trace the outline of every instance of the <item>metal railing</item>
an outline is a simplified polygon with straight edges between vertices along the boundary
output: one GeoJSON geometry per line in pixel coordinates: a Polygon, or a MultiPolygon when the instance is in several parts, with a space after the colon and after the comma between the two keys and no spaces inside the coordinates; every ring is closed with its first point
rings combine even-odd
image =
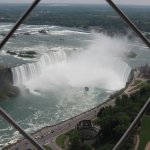
{"type": "Polygon", "coordinates": [[[116,5],[110,0],[106,0],[108,3],[120,16],[131,28],[137,35],[137,37],[138,35],[140,39],[150,48],[150,43],[146,38],[139,30],[130,20],[116,5]]]}
{"type": "MultiPolygon", "coordinates": [[[[150,105],[150,99],[147,100],[147,101],[130,126],[126,131],[122,137],[118,142],[116,145],[113,149],[114,150],[119,150],[131,133],[142,117],[143,115],[149,107],[150,105]]],[[[138,29],[125,15],[111,0],[106,0],[108,3],[121,17],[131,28],[139,37],[150,49],[150,43],[143,35],[138,29]]],[[[12,125],[26,138],[39,150],[44,150],[44,148],[37,142],[27,133],[7,114],[1,107],[0,110],[0,114],[12,125]]],[[[17,29],[24,20],[35,7],[40,1],[41,0],[35,0],[33,3],[16,23],[9,33],[7,34],[0,44],[0,51],[2,48],[9,39],[17,29]]]]}
{"type": "MultiPolygon", "coordinates": [[[[114,150],[119,150],[121,147],[125,142],[129,136],[132,132],[133,130],[136,126],[142,117],[149,107],[150,105],[150,98],[149,98],[143,107],[134,120],[124,134],[113,149],[114,150]]],[[[130,18],[127,18],[125,14],[110,0],[106,0],[111,7],[118,13],[121,17],[131,28],[139,37],[150,49],[150,43],[143,35],[129,19],[130,18]]]]}
{"type": "MultiPolygon", "coordinates": [[[[1,107],[0,110],[0,114],[14,127],[27,139],[39,150],[44,150],[44,148],[35,140],[26,132],[11,118],[1,107]]],[[[32,11],[35,7],[40,1],[41,0],[35,0],[31,5],[25,12],[18,20],[14,26],[11,30],[5,37],[0,44],[0,51],[2,48],[9,39],[21,24],[25,19],[32,11]]]]}

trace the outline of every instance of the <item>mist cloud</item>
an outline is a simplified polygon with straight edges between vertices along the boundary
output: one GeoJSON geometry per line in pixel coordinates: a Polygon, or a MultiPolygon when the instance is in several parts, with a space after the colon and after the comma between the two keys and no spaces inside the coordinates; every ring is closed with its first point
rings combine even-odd
{"type": "Polygon", "coordinates": [[[128,50],[122,43],[126,41],[126,38],[110,37],[107,36],[102,34],[94,34],[95,39],[90,45],[87,49],[82,51],[68,59],[57,64],[52,65],[46,68],[45,72],[36,79],[29,80],[26,84],[27,88],[34,90],[34,89],[49,90],[54,89],[58,87],[63,87],[67,86],[80,87],[90,86],[95,87],[99,87],[108,89],[115,90],[122,88],[125,86],[126,81],[123,80],[121,71],[121,67],[125,67],[123,66],[119,66],[120,60],[118,60],[117,56],[124,52],[128,50]],[[114,66],[119,68],[120,70],[115,70],[114,66]]]}

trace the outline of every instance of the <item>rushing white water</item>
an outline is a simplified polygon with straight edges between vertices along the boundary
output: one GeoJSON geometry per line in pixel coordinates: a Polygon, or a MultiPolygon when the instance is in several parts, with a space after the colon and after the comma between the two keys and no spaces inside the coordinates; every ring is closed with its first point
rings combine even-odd
{"type": "Polygon", "coordinates": [[[15,85],[21,84],[25,85],[31,90],[42,88],[42,83],[45,83],[43,87],[49,87],[53,85],[55,86],[66,85],[68,86],[83,87],[86,85],[94,87],[98,87],[115,90],[124,87],[129,77],[129,76],[131,69],[128,65],[128,64],[118,59],[112,58],[105,59],[99,55],[95,54],[94,53],[94,57],[90,57],[90,53],[88,52],[82,52],[77,55],[71,59],[67,59],[67,53],[61,50],[59,51],[51,51],[42,55],[38,62],[32,63],[24,64],[18,67],[12,68],[13,76],[15,85]],[[114,85],[115,82],[115,87],[114,85]]]}
{"type": "Polygon", "coordinates": [[[39,76],[39,75],[43,73],[47,66],[51,66],[49,65],[55,64],[62,61],[66,59],[66,56],[64,52],[62,51],[50,51],[50,52],[43,54],[39,61],[31,63],[20,65],[22,66],[12,68],[14,84],[16,85],[19,84],[23,84],[32,79],[39,76]]]}
{"type": "Polygon", "coordinates": [[[131,68],[132,67],[128,66],[128,64],[120,60],[116,60],[114,69],[117,73],[122,79],[125,83],[127,82],[130,77],[131,68]]]}
{"type": "MultiPolygon", "coordinates": [[[[22,94],[18,97],[1,102],[1,107],[24,128],[27,132],[32,133],[41,128],[48,125],[52,125],[88,110],[106,101],[113,92],[124,87],[129,76],[131,69],[127,63],[123,62],[116,54],[128,51],[130,49],[123,45],[122,38],[114,38],[99,34],[97,36],[93,33],[87,33],[78,29],[75,29],[63,27],[38,25],[22,25],[15,38],[11,38],[4,48],[1,56],[0,57],[0,61],[6,65],[11,65],[14,79],[14,84],[18,86],[21,84],[28,88],[30,92],[26,93],[26,91],[22,90],[22,94]],[[7,50],[13,50],[18,52],[23,51],[34,51],[38,53],[37,58],[34,59],[20,58],[16,56],[11,56],[6,53],[7,50]],[[44,29],[48,32],[46,35],[41,34],[37,31],[44,29]],[[85,85],[89,87],[89,91],[85,93],[84,89],[85,85]],[[25,32],[29,32],[31,35],[24,35],[25,32]]],[[[20,136],[18,132],[12,128],[10,126],[1,116],[0,118],[0,144],[4,144],[13,139],[18,139],[20,136]]],[[[11,28],[9,24],[8,25],[0,27],[0,33],[3,33],[5,28],[11,28]]],[[[126,60],[131,62],[129,65],[137,65],[137,61],[133,63],[136,60],[126,60]]],[[[147,54],[147,52],[145,51],[139,54],[147,54]]],[[[149,55],[146,55],[149,61],[149,55]]]]}

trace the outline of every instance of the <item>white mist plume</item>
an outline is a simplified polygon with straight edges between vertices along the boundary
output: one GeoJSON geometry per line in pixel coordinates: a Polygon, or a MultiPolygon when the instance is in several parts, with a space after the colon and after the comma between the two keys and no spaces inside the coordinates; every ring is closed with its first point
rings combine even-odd
{"type": "Polygon", "coordinates": [[[115,69],[116,65],[120,70],[122,68],[121,64],[117,64],[117,63],[121,63],[121,61],[114,58],[114,57],[123,52],[127,50],[124,45],[120,44],[124,42],[121,38],[112,38],[102,34],[100,35],[95,35],[96,40],[92,42],[88,49],[84,50],[76,55],[68,59],[57,64],[54,64],[46,68],[45,72],[43,74],[36,78],[31,80],[24,84],[31,90],[37,89],[44,90],[50,90],[54,88],[67,86],[80,87],[90,86],[95,87],[99,87],[114,90],[116,90],[124,87],[126,82],[122,77],[124,73],[115,71],[115,69]],[[117,66],[120,65],[119,67],[117,66]]]}

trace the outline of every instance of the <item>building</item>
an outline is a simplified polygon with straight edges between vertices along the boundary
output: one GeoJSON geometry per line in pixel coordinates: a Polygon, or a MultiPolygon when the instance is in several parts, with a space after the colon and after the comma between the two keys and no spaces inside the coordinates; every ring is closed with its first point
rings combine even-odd
{"type": "Polygon", "coordinates": [[[145,76],[150,76],[150,68],[146,62],[146,65],[145,66],[141,66],[140,69],[140,73],[144,75],[145,76]]]}
{"type": "Polygon", "coordinates": [[[90,145],[88,144],[92,145],[95,145],[98,141],[98,135],[97,137],[98,132],[96,131],[92,122],[90,121],[92,120],[83,120],[79,122],[76,127],[78,131],[79,130],[80,131],[82,139],[83,139],[83,144],[86,145],[90,145]]]}
{"type": "Polygon", "coordinates": [[[100,32],[98,33],[105,32],[105,29],[100,27],[101,26],[91,26],[87,28],[91,31],[100,32]]]}

